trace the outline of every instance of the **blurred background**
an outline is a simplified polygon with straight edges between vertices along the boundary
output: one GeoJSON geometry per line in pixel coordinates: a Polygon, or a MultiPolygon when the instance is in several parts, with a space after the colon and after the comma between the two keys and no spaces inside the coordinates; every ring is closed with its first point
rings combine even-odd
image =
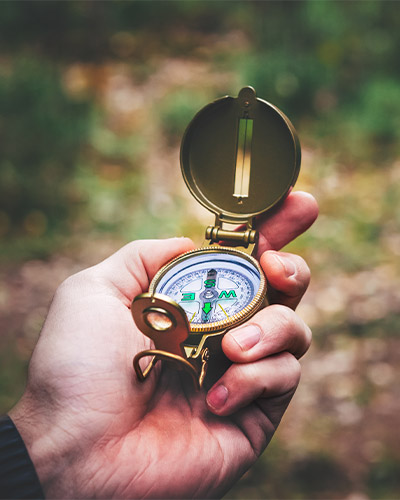
{"type": "Polygon", "coordinates": [[[400,8],[396,1],[154,1],[117,2],[0,2],[0,348],[0,410],[7,411],[23,392],[28,361],[56,287],[67,275],[94,264],[131,239],[189,235],[200,245],[205,228],[214,218],[193,200],[184,185],[179,169],[179,149],[182,133],[196,111],[213,99],[228,94],[236,96],[242,85],[254,85],[259,96],[277,105],[291,118],[300,136],[303,153],[302,170],[296,188],[308,190],[319,200],[321,215],[313,228],[288,247],[308,260],[314,279],[298,312],[314,329],[314,345],[303,361],[302,383],[269,449],[225,498],[332,499],[400,498],[399,370],[400,346],[400,8]]]}

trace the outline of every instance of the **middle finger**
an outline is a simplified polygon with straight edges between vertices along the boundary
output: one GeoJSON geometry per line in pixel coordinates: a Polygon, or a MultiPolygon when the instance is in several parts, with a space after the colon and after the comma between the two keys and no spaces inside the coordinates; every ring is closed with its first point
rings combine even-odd
{"type": "Polygon", "coordinates": [[[312,336],[310,328],[304,322],[293,310],[288,307],[280,305],[272,305],[260,311],[246,323],[226,333],[222,341],[222,347],[225,354],[230,360],[236,363],[245,363],[252,362],[283,351],[288,351],[298,359],[307,351],[310,345],[312,336]]]}

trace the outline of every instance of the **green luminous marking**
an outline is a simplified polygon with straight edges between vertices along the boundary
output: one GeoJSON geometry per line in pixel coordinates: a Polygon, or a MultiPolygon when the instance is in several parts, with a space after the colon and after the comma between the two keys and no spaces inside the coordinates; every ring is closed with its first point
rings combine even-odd
{"type": "Polygon", "coordinates": [[[204,305],[202,310],[203,310],[206,315],[208,315],[212,308],[211,304],[210,302],[206,302],[204,305]]]}
{"type": "Polygon", "coordinates": [[[207,288],[211,288],[215,287],[216,281],[215,279],[206,279],[204,282],[205,287],[207,288]]]}
{"type": "Polygon", "coordinates": [[[236,298],[237,297],[235,291],[233,290],[228,291],[222,290],[218,298],[221,299],[225,298],[227,299],[232,298],[236,298]]]}
{"type": "Polygon", "coordinates": [[[195,300],[195,293],[182,293],[182,301],[190,301],[195,300]]]}
{"type": "Polygon", "coordinates": [[[235,180],[233,196],[239,198],[247,198],[249,195],[250,173],[251,163],[251,146],[253,131],[253,119],[243,118],[239,120],[238,143],[237,150],[236,163],[235,180]]]}

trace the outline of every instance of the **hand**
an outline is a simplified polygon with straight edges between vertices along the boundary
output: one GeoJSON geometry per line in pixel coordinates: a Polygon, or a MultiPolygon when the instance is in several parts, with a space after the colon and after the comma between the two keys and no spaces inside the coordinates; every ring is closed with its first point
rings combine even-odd
{"type": "Polygon", "coordinates": [[[274,215],[259,222],[260,238],[260,262],[274,291],[275,304],[257,313],[249,322],[226,334],[222,343],[225,353],[234,363],[208,393],[193,391],[181,373],[169,369],[157,370],[143,384],[138,381],[132,368],[132,358],[139,351],[150,348],[150,341],[135,328],[129,309],[132,298],[148,289],[149,281],[163,264],[177,255],[193,248],[193,242],[184,238],[130,243],[103,262],[67,279],[57,290],[30,364],[27,388],[21,400],[10,413],[26,444],[48,498],[130,498],[134,497],[177,498],[222,496],[256,460],[271,438],[296,388],[299,378],[298,359],[308,349],[311,333],[293,311],[307,287],[309,276],[308,268],[300,257],[274,252],[311,225],[317,214],[315,200],[304,193],[292,193],[274,215]]]}

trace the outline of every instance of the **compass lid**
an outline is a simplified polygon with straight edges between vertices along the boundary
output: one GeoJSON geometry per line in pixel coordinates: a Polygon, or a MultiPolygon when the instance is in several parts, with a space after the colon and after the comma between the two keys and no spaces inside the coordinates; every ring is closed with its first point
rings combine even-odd
{"type": "Polygon", "coordinates": [[[197,113],[185,131],[181,147],[181,166],[184,179],[193,196],[203,205],[218,216],[234,222],[243,222],[270,209],[285,197],[297,180],[301,159],[300,145],[295,129],[287,117],[275,106],[257,97],[253,87],[244,87],[239,93],[237,98],[225,96],[207,105],[197,113]]]}

